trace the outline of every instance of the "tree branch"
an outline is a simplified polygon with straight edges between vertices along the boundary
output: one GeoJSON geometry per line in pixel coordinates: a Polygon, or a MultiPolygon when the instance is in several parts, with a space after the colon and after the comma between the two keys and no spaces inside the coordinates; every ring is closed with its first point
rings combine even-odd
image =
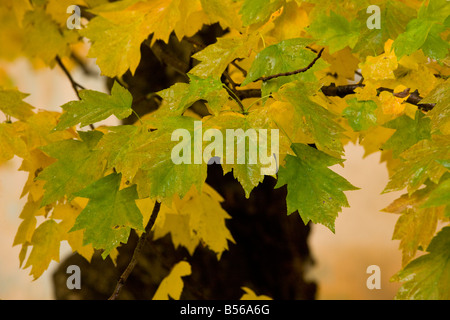
{"type": "Polygon", "coordinates": [[[161,203],[156,200],[151,216],[143,234],[141,236],[135,249],[132,257],[127,267],[120,277],[113,293],[108,300],[116,300],[118,297],[122,288],[136,265],[139,257],[147,239],[150,233],[150,232],[154,225],[160,210],[161,203]]]}
{"type": "MultiPolygon", "coordinates": [[[[394,93],[393,89],[381,87],[377,89],[378,92],[387,91],[392,93],[395,97],[403,98],[410,94],[405,102],[415,105],[420,109],[424,111],[430,111],[436,104],[427,104],[421,103],[422,98],[419,94],[417,90],[409,94],[409,90],[409,89],[399,93],[394,93]]],[[[362,88],[366,85],[362,84],[354,84],[338,86],[335,86],[335,84],[330,84],[332,85],[322,87],[321,90],[325,96],[337,96],[342,98],[346,96],[351,94],[355,94],[355,88],[362,88]]],[[[243,100],[251,98],[261,98],[261,89],[247,89],[245,90],[237,90],[236,93],[240,100],[243,100]]]]}
{"type": "Polygon", "coordinates": [[[78,90],[78,88],[82,89],[86,89],[85,88],[74,80],[70,73],[64,65],[61,60],[59,56],[55,56],[57,57],[55,59],[58,64],[69,80],[79,100],[81,100],[78,90]]]}
{"type": "Polygon", "coordinates": [[[315,58],[307,67],[290,72],[281,73],[265,77],[261,77],[253,81],[254,82],[258,81],[260,80],[264,82],[278,77],[295,75],[296,74],[305,72],[314,66],[315,62],[320,58],[324,50],[324,48],[322,48],[319,52],[315,58]]]}

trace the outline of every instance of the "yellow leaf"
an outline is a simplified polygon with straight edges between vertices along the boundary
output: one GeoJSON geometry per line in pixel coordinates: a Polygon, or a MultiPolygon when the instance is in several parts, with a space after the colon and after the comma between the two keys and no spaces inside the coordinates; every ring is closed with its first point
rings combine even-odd
{"type": "Polygon", "coordinates": [[[242,290],[246,292],[245,293],[240,299],[241,300],[271,300],[273,299],[268,296],[264,295],[256,295],[256,293],[252,290],[246,287],[241,287],[242,290]]]}
{"type": "Polygon", "coordinates": [[[280,16],[276,18],[273,22],[273,29],[269,33],[270,36],[272,36],[279,42],[286,39],[301,37],[304,28],[308,26],[310,22],[307,11],[305,10],[303,5],[299,5],[294,1],[286,3],[280,16]]]}
{"type": "Polygon", "coordinates": [[[181,261],[175,265],[172,269],[170,273],[160,284],[154,296],[153,295],[153,300],[167,300],[172,299],[179,300],[183,289],[184,285],[182,278],[186,276],[191,275],[191,267],[189,263],[185,261],[181,261]]]}
{"type": "MultiPolygon", "coordinates": [[[[225,220],[231,218],[222,208],[220,204],[224,199],[213,189],[209,185],[205,184],[202,189],[202,193],[200,195],[194,185],[182,199],[175,195],[172,202],[172,208],[163,204],[155,224],[154,231],[154,238],[158,239],[170,232],[175,247],[182,245],[192,254],[200,242],[214,251],[219,260],[223,251],[228,250],[228,241],[234,242],[233,238],[226,226],[225,220]]],[[[145,209],[145,202],[138,202],[147,213],[149,208],[145,209]]],[[[146,205],[150,205],[150,200],[148,200],[146,205]]]]}
{"type": "Polygon", "coordinates": [[[53,20],[57,22],[60,26],[65,27],[67,20],[70,16],[70,13],[67,13],[67,8],[72,5],[87,6],[86,2],[83,0],[48,0],[46,7],[46,13],[51,16],[53,20]]]}
{"type": "Polygon", "coordinates": [[[78,252],[82,256],[88,261],[90,262],[94,253],[94,248],[93,250],[92,244],[83,245],[83,240],[84,230],[80,230],[72,232],[68,232],[74,226],[76,219],[87,203],[87,199],[81,198],[76,198],[70,203],[59,203],[54,209],[52,213],[52,218],[58,220],[62,220],[59,224],[61,232],[61,237],[60,241],[67,240],[72,249],[73,252],[78,252]]]}
{"type": "Polygon", "coordinates": [[[425,208],[421,207],[429,197],[429,193],[436,187],[433,185],[417,191],[410,196],[404,194],[393,202],[386,208],[382,210],[391,213],[401,214],[396,224],[393,236],[393,240],[400,240],[400,248],[403,254],[402,265],[404,266],[415,257],[418,248],[422,246],[422,250],[426,250],[436,231],[438,220],[443,218],[444,214],[444,206],[439,207],[425,208]]]}
{"type": "Polygon", "coordinates": [[[394,50],[390,50],[393,42],[390,38],[385,44],[385,53],[384,53],[376,57],[367,56],[365,63],[360,64],[361,72],[365,80],[366,79],[380,80],[391,79],[395,79],[394,71],[398,66],[397,58],[395,55],[394,50]]]}
{"type": "Polygon", "coordinates": [[[25,158],[29,155],[25,143],[18,135],[14,124],[8,123],[0,123],[0,163],[12,159],[16,155],[20,157],[25,158]]]}
{"type": "Polygon", "coordinates": [[[380,93],[379,98],[381,102],[382,110],[384,114],[390,114],[397,115],[401,113],[405,110],[404,98],[399,98],[395,97],[392,93],[385,91],[384,91],[380,93]]]}
{"type": "Polygon", "coordinates": [[[35,179],[43,169],[52,164],[55,160],[45,155],[40,149],[35,149],[30,152],[30,156],[23,160],[22,165],[18,170],[28,172],[28,179],[24,186],[21,196],[22,197],[29,193],[32,201],[38,202],[42,199],[44,192],[43,188],[45,181],[35,179]]]}
{"type": "Polygon", "coordinates": [[[32,267],[30,273],[33,276],[35,280],[40,277],[47,268],[52,260],[59,262],[60,246],[60,226],[53,220],[48,220],[44,222],[35,230],[31,240],[32,250],[24,268],[32,267]]]}

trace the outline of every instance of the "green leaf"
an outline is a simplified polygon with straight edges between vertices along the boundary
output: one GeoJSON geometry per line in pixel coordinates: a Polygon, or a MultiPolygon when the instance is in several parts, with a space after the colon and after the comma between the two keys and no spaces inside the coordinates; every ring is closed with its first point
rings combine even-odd
{"type": "Polygon", "coordinates": [[[397,169],[383,192],[384,193],[392,191],[401,190],[406,187],[410,195],[420,188],[425,182],[428,179],[437,184],[442,176],[448,170],[437,161],[450,159],[450,136],[442,136],[434,135],[431,140],[422,140],[407,150],[403,152],[400,156],[404,161],[397,169]]]}
{"type": "Polygon", "coordinates": [[[119,119],[123,119],[132,114],[132,97],[128,90],[122,87],[115,81],[110,95],[100,92],[89,90],[83,90],[79,92],[82,101],[72,101],[62,106],[65,111],[61,117],[60,121],[54,130],[63,130],[71,127],[79,123],[83,127],[90,124],[107,119],[109,116],[114,115],[119,119]]]}
{"type": "Polygon", "coordinates": [[[359,53],[362,57],[371,56],[377,56],[383,53],[385,43],[389,39],[396,39],[398,35],[404,32],[409,21],[416,16],[416,11],[410,7],[399,1],[388,0],[384,3],[380,3],[379,5],[381,12],[380,17],[381,29],[368,29],[366,23],[369,16],[367,13],[367,7],[360,11],[357,18],[360,23],[360,34],[359,39],[355,46],[353,51],[359,53]]]}
{"type": "Polygon", "coordinates": [[[450,217],[450,174],[448,173],[442,177],[442,180],[436,188],[431,192],[427,201],[423,205],[424,208],[436,207],[445,205],[446,207],[445,212],[445,216],[450,217]]]}
{"type": "Polygon", "coordinates": [[[71,198],[73,193],[78,191],[100,178],[103,174],[104,164],[102,160],[101,152],[94,150],[93,149],[103,135],[100,131],[93,131],[89,132],[78,132],[83,141],[73,140],[63,140],[41,148],[49,156],[58,160],[43,170],[36,179],[46,181],[44,187],[45,191],[41,206],[50,204],[59,200],[66,195],[71,198]]]}
{"type": "Polygon", "coordinates": [[[431,0],[427,7],[424,2],[416,19],[411,20],[408,24],[405,32],[399,35],[394,42],[393,47],[398,58],[399,59],[405,55],[409,55],[418,50],[422,49],[426,55],[434,59],[443,59],[448,53],[449,44],[440,38],[440,33],[447,29],[442,24],[446,18],[450,15],[450,8],[445,0],[431,0]]]}
{"type": "Polygon", "coordinates": [[[390,137],[382,147],[383,150],[392,149],[394,158],[397,158],[401,153],[420,141],[426,139],[431,139],[431,121],[424,113],[417,109],[415,116],[415,120],[406,115],[403,115],[383,125],[385,127],[393,129],[396,129],[395,133],[390,137]]]}
{"type": "Polygon", "coordinates": [[[287,84],[281,88],[278,94],[281,100],[291,103],[294,107],[296,112],[294,121],[300,126],[304,133],[314,138],[315,143],[319,149],[328,153],[334,156],[339,156],[344,152],[340,140],[342,137],[343,128],[336,122],[337,116],[317,103],[310,99],[315,94],[317,94],[316,85],[302,82],[295,82],[287,84]]]}
{"type": "Polygon", "coordinates": [[[433,239],[427,249],[429,253],[418,258],[409,263],[405,268],[392,277],[391,281],[405,282],[400,289],[395,298],[400,299],[431,300],[450,300],[450,266],[450,227],[444,227],[433,239]]]}
{"type": "Polygon", "coordinates": [[[343,116],[348,119],[350,126],[356,131],[363,131],[368,129],[371,127],[376,125],[377,121],[377,117],[375,113],[377,106],[374,101],[359,101],[355,98],[347,100],[348,107],[343,110],[343,116]]]}
{"type": "Polygon", "coordinates": [[[228,100],[228,93],[223,87],[222,82],[211,77],[204,79],[202,79],[194,75],[188,75],[190,80],[190,84],[181,83],[177,83],[169,88],[158,92],[158,93],[163,99],[165,103],[162,104],[158,112],[170,112],[171,115],[181,115],[195,102],[199,100],[206,100],[208,103],[208,107],[211,113],[217,115],[228,100]]]}
{"type": "Polygon", "coordinates": [[[239,13],[242,15],[243,26],[248,26],[255,23],[266,22],[274,12],[281,8],[285,4],[285,0],[245,0],[239,13]]]}
{"type": "Polygon", "coordinates": [[[287,155],[285,159],[286,163],[284,167],[279,168],[277,188],[287,184],[288,193],[286,198],[288,215],[297,210],[305,224],[311,221],[315,223],[320,223],[324,225],[334,232],[335,230],[335,220],[342,207],[348,207],[348,203],[345,195],[343,191],[359,189],[351,184],[345,179],[327,167],[344,162],[342,160],[334,158],[318,150],[302,144],[294,144],[290,147],[295,152],[295,156],[287,155]]]}
{"type": "Polygon", "coordinates": [[[135,202],[138,197],[136,189],[136,185],[120,190],[121,174],[113,173],[91,184],[83,190],[74,194],[79,197],[90,198],[87,205],[77,218],[75,224],[69,232],[85,229],[83,243],[83,245],[92,244],[95,249],[104,249],[102,256],[104,259],[114,249],[122,243],[127,243],[131,228],[141,231],[144,231],[143,222],[143,217],[135,202]]]}
{"type": "Polygon", "coordinates": [[[432,110],[427,113],[427,116],[431,118],[431,123],[433,131],[439,131],[445,134],[450,134],[450,80],[448,79],[443,83],[435,87],[425,98],[421,100],[421,103],[436,103],[432,110]]]}
{"type": "Polygon", "coordinates": [[[29,95],[20,92],[16,90],[8,90],[0,89],[0,110],[7,115],[15,118],[19,120],[25,120],[34,114],[32,110],[34,108],[27,103],[22,100],[29,95]]]}
{"type": "Polygon", "coordinates": [[[360,24],[358,20],[354,20],[350,22],[344,17],[339,15],[332,11],[330,11],[330,17],[323,13],[318,16],[306,30],[316,39],[318,39],[317,43],[320,45],[328,46],[331,54],[348,46],[352,49],[356,44],[359,37],[359,26],[360,24]]]}
{"type": "Polygon", "coordinates": [[[144,162],[141,167],[150,186],[150,193],[146,195],[161,201],[166,200],[170,201],[175,193],[181,198],[188,192],[193,184],[200,193],[206,177],[207,165],[201,158],[201,163],[195,163],[195,158],[196,151],[202,158],[202,135],[200,127],[195,127],[195,123],[196,119],[188,117],[181,116],[177,117],[170,117],[158,118],[152,125],[158,129],[151,132],[151,138],[142,146],[137,147],[139,151],[146,157],[144,162]],[[190,155],[188,163],[182,162],[176,165],[172,158],[172,154],[176,146],[190,150],[190,155]],[[178,129],[188,136],[187,137],[181,136],[179,141],[172,140],[173,133],[178,129]],[[196,141],[200,142],[198,145],[196,141]]]}
{"type": "MultiPolygon", "coordinates": [[[[318,55],[304,48],[313,42],[311,39],[297,38],[282,41],[277,44],[269,46],[258,53],[249,71],[247,76],[242,84],[244,86],[254,81],[260,77],[295,71],[307,67],[318,55]]],[[[305,72],[290,76],[283,76],[263,82],[262,87],[262,97],[275,92],[284,84],[297,80],[306,81],[316,81],[316,77],[314,76],[314,72],[326,68],[327,64],[322,60],[318,60],[311,69],[305,72]]]]}
{"type": "Polygon", "coordinates": [[[107,159],[107,164],[106,169],[115,169],[117,173],[122,173],[125,179],[131,182],[138,170],[146,160],[146,153],[150,150],[152,142],[151,137],[152,136],[148,129],[144,126],[126,125],[122,126],[109,127],[109,132],[104,135],[95,149],[102,151],[107,159]]]}

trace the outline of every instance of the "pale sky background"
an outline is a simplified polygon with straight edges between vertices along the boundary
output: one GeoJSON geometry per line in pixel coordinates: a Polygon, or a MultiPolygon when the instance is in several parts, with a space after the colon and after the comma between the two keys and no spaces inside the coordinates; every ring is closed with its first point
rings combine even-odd
{"type": "MultiPolygon", "coordinates": [[[[346,192],[351,208],[344,208],[336,221],[336,234],[321,225],[314,225],[309,240],[311,253],[316,263],[309,276],[317,280],[319,285],[318,299],[392,299],[400,285],[389,282],[389,278],[401,268],[401,254],[398,249],[399,241],[391,240],[397,215],[379,212],[402,193],[398,192],[380,195],[388,180],[388,174],[385,164],[380,164],[380,153],[373,154],[362,160],[363,147],[347,144],[345,167],[336,166],[332,168],[362,190],[346,192]],[[369,275],[365,272],[369,265],[378,265],[381,269],[381,278],[382,282],[380,290],[368,290],[365,283],[369,275]]],[[[27,178],[26,173],[17,171],[20,165],[20,159],[16,158],[0,167],[0,299],[53,299],[53,290],[51,284],[51,276],[57,263],[53,262],[41,278],[34,282],[29,274],[30,269],[19,269],[19,256],[20,246],[12,247],[14,236],[21,221],[19,215],[26,199],[19,199],[22,188],[27,178]]],[[[34,71],[26,60],[19,60],[12,64],[0,63],[0,67],[6,68],[19,90],[31,94],[25,101],[38,108],[60,111],[60,106],[76,97],[68,80],[58,68],[34,71]]],[[[101,91],[105,91],[104,82],[99,78],[86,78],[80,70],[74,69],[72,73],[76,81],[90,89],[101,91]]],[[[70,250],[67,245],[63,245],[61,250],[63,259],[70,250]]],[[[110,118],[109,123],[115,123],[110,118]]]]}

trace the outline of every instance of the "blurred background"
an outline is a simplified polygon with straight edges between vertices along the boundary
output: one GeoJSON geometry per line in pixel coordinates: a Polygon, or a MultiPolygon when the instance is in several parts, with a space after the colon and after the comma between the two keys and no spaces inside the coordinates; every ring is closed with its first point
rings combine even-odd
{"type": "MultiPolygon", "coordinates": [[[[399,287],[399,283],[391,283],[388,279],[401,268],[401,253],[398,249],[399,241],[391,240],[395,224],[398,216],[380,211],[401,194],[400,192],[380,195],[388,180],[388,172],[384,163],[380,164],[380,153],[373,154],[363,159],[364,149],[359,146],[350,144],[345,147],[346,155],[345,167],[337,166],[331,168],[361,189],[346,193],[351,207],[343,209],[336,221],[336,234],[321,225],[313,225],[309,241],[310,251],[316,265],[309,271],[308,277],[317,281],[318,287],[317,299],[392,299],[399,287]],[[366,281],[369,276],[366,271],[369,265],[378,265],[381,270],[381,289],[368,290],[366,281]]],[[[19,215],[26,199],[19,199],[27,175],[23,172],[17,171],[21,164],[18,158],[14,159],[0,166],[0,299],[53,299],[52,274],[59,263],[53,262],[42,277],[34,282],[29,274],[30,269],[24,270],[19,268],[19,257],[20,246],[12,247],[15,234],[20,223],[19,215]]],[[[76,97],[68,80],[59,68],[43,68],[35,70],[26,59],[19,59],[12,63],[0,63],[0,69],[4,69],[21,92],[31,94],[24,100],[37,108],[56,111],[61,111],[60,106],[76,97]]],[[[89,89],[106,92],[105,80],[99,76],[86,76],[81,69],[74,68],[71,72],[75,80],[89,89]]],[[[61,260],[70,253],[70,247],[61,245],[61,260]]],[[[89,69],[99,72],[93,60],[89,60],[89,69]]],[[[105,122],[114,126],[115,121],[111,118],[105,122]]]]}

